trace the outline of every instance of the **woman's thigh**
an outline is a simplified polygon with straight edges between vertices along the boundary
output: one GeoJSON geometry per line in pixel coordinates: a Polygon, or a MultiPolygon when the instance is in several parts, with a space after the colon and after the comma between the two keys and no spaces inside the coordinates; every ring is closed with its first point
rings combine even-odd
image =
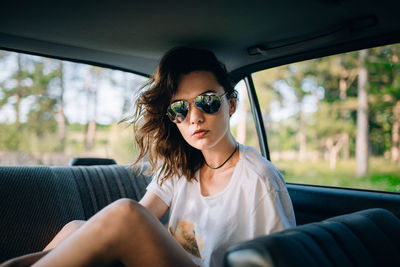
{"type": "Polygon", "coordinates": [[[180,245],[169,233],[156,217],[145,208],[138,203],[134,201],[126,199],[121,199],[111,204],[102,210],[85,223],[73,234],[39,261],[36,266],[95,266],[106,265],[112,262],[119,261],[123,263],[127,266],[141,266],[145,265],[154,266],[195,266],[184,250],[180,245]]]}
{"type": "Polygon", "coordinates": [[[118,233],[114,234],[118,237],[113,240],[119,240],[114,245],[117,249],[117,253],[121,253],[118,258],[126,265],[141,265],[150,264],[150,266],[194,266],[193,262],[191,261],[186,252],[178,242],[172,236],[167,229],[151,212],[135,201],[125,199],[121,199],[110,206],[110,210],[103,215],[108,218],[112,218],[116,220],[111,223],[118,233]]]}
{"type": "Polygon", "coordinates": [[[58,245],[68,237],[78,230],[79,228],[83,226],[86,221],[80,220],[75,220],[70,222],[63,227],[51,241],[43,250],[44,251],[46,251],[54,248],[58,245]]]}

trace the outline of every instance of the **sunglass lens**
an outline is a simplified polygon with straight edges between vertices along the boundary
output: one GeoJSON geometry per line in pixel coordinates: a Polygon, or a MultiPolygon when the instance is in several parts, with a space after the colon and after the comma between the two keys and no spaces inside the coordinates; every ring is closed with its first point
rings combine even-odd
{"type": "Polygon", "coordinates": [[[206,113],[211,114],[217,113],[220,107],[221,103],[219,96],[215,95],[199,95],[195,100],[195,105],[201,110],[206,113]]]}
{"type": "Polygon", "coordinates": [[[186,117],[187,115],[189,106],[187,102],[185,101],[178,101],[173,103],[169,106],[167,114],[171,120],[172,121],[178,123],[182,122],[186,117]]]}

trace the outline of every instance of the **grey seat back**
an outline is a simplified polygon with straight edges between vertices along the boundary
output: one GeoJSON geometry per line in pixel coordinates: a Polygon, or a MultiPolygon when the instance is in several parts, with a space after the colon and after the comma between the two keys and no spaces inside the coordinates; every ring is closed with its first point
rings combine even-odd
{"type": "Polygon", "coordinates": [[[105,166],[53,167],[38,166],[32,167],[0,167],[0,263],[10,258],[37,251],[42,250],[46,245],[65,224],[73,220],[87,220],[102,208],[114,201],[123,197],[140,200],[146,191],[146,187],[151,178],[135,173],[123,166],[113,165],[105,166]]]}
{"type": "Polygon", "coordinates": [[[104,207],[118,199],[123,198],[128,198],[139,201],[146,192],[146,188],[151,179],[150,177],[135,173],[130,169],[124,166],[112,165],[99,165],[95,166],[85,166],[63,167],[51,167],[56,176],[68,181],[70,183],[74,183],[79,194],[84,215],[84,220],[88,219],[104,207]]]}
{"type": "Polygon", "coordinates": [[[267,236],[262,237],[230,247],[225,256],[225,266],[235,267],[248,266],[331,266],[400,266],[400,219],[385,209],[370,209],[354,213],[335,217],[320,222],[307,224],[267,236]]]}

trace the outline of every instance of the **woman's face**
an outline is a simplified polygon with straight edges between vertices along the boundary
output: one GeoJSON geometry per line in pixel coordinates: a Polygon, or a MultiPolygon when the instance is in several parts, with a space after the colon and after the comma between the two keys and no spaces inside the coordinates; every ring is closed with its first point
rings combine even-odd
{"type": "Polygon", "coordinates": [[[188,100],[189,104],[189,110],[185,119],[180,123],[176,124],[181,134],[188,144],[200,150],[212,149],[217,144],[230,136],[229,125],[229,121],[230,115],[234,113],[236,106],[236,101],[232,98],[228,99],[225,95],[221,97],[221,106],[218,112],[211,114],[204,113],[197,108],[193,100],[197,96],[205,93],[212,92],[220,96],[225,93],[224,89],[218,82],[214,74],[207,71],[194,71],[181,77],[176,93],[172,98],[171,102],[178,100],[188,100]]]}

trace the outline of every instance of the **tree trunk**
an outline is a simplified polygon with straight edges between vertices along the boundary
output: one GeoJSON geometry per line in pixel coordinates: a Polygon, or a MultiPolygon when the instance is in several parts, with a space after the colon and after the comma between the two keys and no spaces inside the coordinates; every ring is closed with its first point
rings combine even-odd
{"type": "Polygon", "coordinates": [[[336,169],[337,159],[337,151],[335,147],[333,147],[330,153],[330,168],[331,170],[335,170],[336,169]]]}
{"type": "Polygon", "coordinates": [[[85,140],[85,146],[86,150],[90,150],[93,148],[94,144],[95,135],[96,131],[96,122],[95,120],[91,120],[88,124],[87,126],[85,140]]]}
{"type": "Polygon", "coordinates": [[[85,150],[91,150],[93,143],[92,137],[94,136],[92,132],[93,127],[90,127],[90,123],[92,120],[91,110],[92,102],[92,86],[93,88],[92,79],[93,81],[92,76],[89,69],[89,75],[87,76],[86,83],[86,102],[87,100],[86,109],[86,118],[87,124],[85,128],[85,138],[84,140],[85,150]]]}
{"type": "MultiPolygon", "coordinates": [[[[399,134],[400,130],[400,100],[397,100],[394,106],[393,111],[393,116],[394,120],[392,128],[392,162],[393,160],[393,150],[394,148],[397,152],[397,166],[400,171],[400,138],[399,134]]],[[[397,71],[398,71],[395,67],[393,70],[393,76],[394,76],[392,84],[393,88],[399,88],[400,84],[400,74],[399,76],[397,71]]],[[[397,55],[393,55],[392,60],[394,64],[398,64],[399,62],[399,58],[397,55]]]]}
{"type": "Polygon", "coordinates": [[[17,79],[17,89],[14,96],[15,96],[16,100],[15,105],[14,103],[15,109],[15,114],[16,118],[15,122],[18,127],[20,124],[20,110],[21,94],[20,96],[21,91],[22,73],[22,69],[21,56],[18,52],[17,59],[17,68],[18,66],[16,81],[17,79]]]}
{"type": "Polygon", "coordinates": [[[392,134],[392,138],[391,157],[391,161],[396,163],[399,159],[399,144],[400,142],[399,137],[400,117],[400,101],[397,101],[392,110],[393,116],[392,134]]]}
{"type": "Polygon", "coordinates": [[[101,73],[101,68],[95,67],[91,67],[94,68],[90,72],[91,79],[88,80],[87,85],[88,107],[88,124],[86,129],[85,142],[85,146],[86,150],[90,150],[93,148],[95,139],[96,129],[97,108],[98,100],[98,89],[101,73]],[[89,112],[91,106],[92,112],[89,112]]]}
{"type": "Polygon", "coordinates": [[[19,94],[17,93],[14,95],[15,99],[14,107],[15,111],[15,125],[18,127],[20,124],[20,104],[21,98],[19,94]]]}
{"type": "Polygon", "coordinates": [[[340,98],[341,100],[345,100],[347,97],[347,89],[348,89],[347,85],[346,80],[342,77],[339,82],[340,98]]]}
{"type": "Polygon", "coordinates": [[[306,159],[307,148],[306,145],[306,139],[305,128],[304,115],[301,109],[299,112],[299,129],[298,133],[299,149],[299,160],[300,162],[304,162],[306,159]]]}
{"type": "MultiPolygon", "coordinates": [[[[339,80],[340,99],[343,101],[347,99],[347,91],[348,89],[354,81],[358,73],[354,71],[354,69],[349,70],[343,69],[341,75],[340,82],[339,80]]],[[[343,133],[341,137],[343,149],[342,152],[342,156],[344,160],[348,160],[350,157],[349,138],[349,134],[347,133],[343,133]]],[[[344,119],[344,115],[349,111],[343,109],[339,116],[341,116],[343,120],[344,119]]]]}
{"type": "Polygon", "coordinates": [[[335,170],[336,168],[339,152],[345,140],[345,135],[343,134],[337,137],[336,138],[336,145],[334,142],[334,138],[330,137],[328,138],[327,139],[325,143],[327,150],[329,154],[329,162],[330,168],[331,170],[335,170]]]}
{"type": "Polygon", "coordinates": [[[326,139],[325,144],[327,151],[327,158],[329,159],[329,163],[331,171],[333,168],[334,170],[334,166],[332,166],[336,164],[332,162],[333,156],[332,158],[333,154],[333,139],[334,138],[330,137],[326,139]]]}
{"type": "Polygon", "coordinates": [[[368,73],[365,64],[365,60],[367,56],[367,50],[360,50],[359,53],[359,65],[358,88],[358,98],[357,121],[356,151],[356,176],[358,177],[366,175],[368,171],[368,96],[367,89],[368,73]]]}
{"type": "Polygon", "coordinates": [[[58,117],[58,133],[61,146],[62,151],[63,150],[65,149],[66,135],[66,120],[64,110],[64,104],[63,99],[65,90],[64,83],[64,71],[63,64],[61,61],[59,66],[60,90],[59,100],[58,117]]]}
{"type": "Polygon", "coordinates": [[[350,158],[350,147],[349,142],[350,144],[349,138],[350,140],[349,135],[348,133],[344,133],[343,136],[343,159],[345,160],[349,160],[350,158]]]}

